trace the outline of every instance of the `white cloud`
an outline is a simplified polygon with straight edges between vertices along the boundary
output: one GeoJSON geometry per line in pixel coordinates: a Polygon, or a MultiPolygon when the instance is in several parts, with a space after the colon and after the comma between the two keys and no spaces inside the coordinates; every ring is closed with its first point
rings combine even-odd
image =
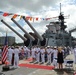
{"type": "MultiPolygon", "coordinates": [[[[5,0],[7,1],[3,0],[0,2],[0,7],[1,9],[6,8],[4,9],[10,8],[8,9],[12,8],[13,11],[14,9],[13,8],[19,9],[22,10],[23,9],[33,11],[37,11],[42,10],[40,9],[44,6],[49,7],[49,6],[53,6],[58,2],[62,0],[47,0],[49,1],[45,0],[30,0],[32,1],[28,0],[15,0],[17,1],[13,0],[5,0]]],[[[15,9],[15,11],[16,11],[16,10],[15,9]]]]}

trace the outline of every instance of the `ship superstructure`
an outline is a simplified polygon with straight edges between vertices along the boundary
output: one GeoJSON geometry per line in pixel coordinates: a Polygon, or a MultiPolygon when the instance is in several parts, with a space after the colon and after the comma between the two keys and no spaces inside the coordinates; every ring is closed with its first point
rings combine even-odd
{"type": "Polygon", "coordinates": [[[46,39],[47,43],[46,41],[46,45],[53,46],[69,46],[70,45],[69,42],[70,38],[68,37],[70,37],[69,33],[64,30],[63,32],[60,27],[60,22],[50,22],[50,24],[45,26],[48,28],[43,35],[46,39]]]}

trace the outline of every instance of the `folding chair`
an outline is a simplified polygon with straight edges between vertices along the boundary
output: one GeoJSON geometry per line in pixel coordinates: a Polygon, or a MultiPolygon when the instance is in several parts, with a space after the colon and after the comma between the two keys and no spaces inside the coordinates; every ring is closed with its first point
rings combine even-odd
{"type": "Polygon", "coordinates": [[[67,67],[65,68],[73,69],[73,61],[71,60],[69,60],[67,61],[65,66],[67,67]]]}

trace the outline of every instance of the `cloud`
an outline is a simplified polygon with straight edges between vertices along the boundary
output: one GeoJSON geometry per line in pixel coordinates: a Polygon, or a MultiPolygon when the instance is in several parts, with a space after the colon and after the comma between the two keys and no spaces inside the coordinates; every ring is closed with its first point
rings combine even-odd
{"type": "MultiPolygon", "coordinates": [[[[58,2],[62,0],[47,0],[49,1],[45,0],[30,0],[32,1],[28,0],[15,0],[17,1],[13,0],[2,0],[0,3],[0,7],[1,9],[5,8],[5,9],[9,8],[9,9],[14,8],[22,10],[23,9],[31,11],[38,11],[45,6],[46,7],[53,6],[58,2]]],[[[11,9],[13,10],[15,9],[11,9]]]]}

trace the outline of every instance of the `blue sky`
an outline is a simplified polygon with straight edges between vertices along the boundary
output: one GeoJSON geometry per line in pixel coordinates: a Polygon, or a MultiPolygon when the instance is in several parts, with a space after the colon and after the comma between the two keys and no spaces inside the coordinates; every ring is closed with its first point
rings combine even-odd
{"type": "MultiPolygon", "coordinates": [[[[66,21],[67,28],[66,31],[72,30],[71,29],[76,27],[76,16],[75,18],[76,14],[76,0],[1,0],[0,5],[0,11],[11,13],[22,15],[27,16],[28,14],[28,16],[45,18],[50,17],[50,18],[53,17],[59,16],[60,8],[60,2],[62,7],[62,11],[64,14],[64,16],[66,16],[70,15],[70,17],[64,21],[66,21]]],[[[47,21],[43,20],[45,21],[31,22],[31,23],[36,30],[37,30],[40,35],[42,35],[45,31],[47,28],[46,29],[46,24],[49,24],[50,21],[55,21],[55,19],[51,19],[47,21]]],[[[8,31],[8,35],[11,36],[15,36],[16,38],[16,42],[23,42],[23,40],[12,31],[10,29],[0,22],[0,36],[5,36],[5,32],[8,31]]],[[[11,20],[11,17],[13,16],[5,17],[3,17],[0,13],[0,20],[2,19],[8,23],[10,25],[23,36],[24,35],[24,31],[23,33],[11,20]]],[[[18,16],[15,20],[29,33],[29,32],[33,32],[29,26],[28,26],[22,18],[21,21],[19,17],[18,16]]],[[[74,32],[73,31],[72,36],[76,37],[76,32],[74,32]]]]}

